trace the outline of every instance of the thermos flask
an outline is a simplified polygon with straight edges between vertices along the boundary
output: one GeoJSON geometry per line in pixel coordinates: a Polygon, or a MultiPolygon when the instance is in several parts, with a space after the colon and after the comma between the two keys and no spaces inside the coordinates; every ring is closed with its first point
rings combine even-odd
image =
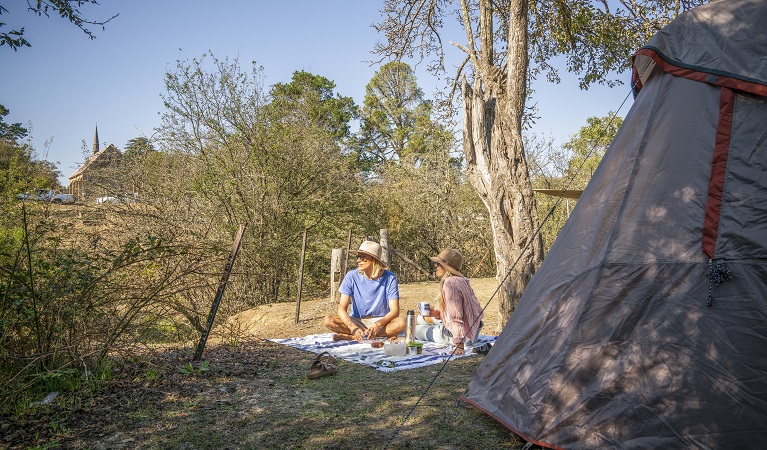
{"type": "Polygon", "coordinates": [[[414,310],[408,310],[406,318],[406,337],[405,339],[407,344],[409,344],[415,340],[414,333],[415,332],[416,320],[414,310]]]}

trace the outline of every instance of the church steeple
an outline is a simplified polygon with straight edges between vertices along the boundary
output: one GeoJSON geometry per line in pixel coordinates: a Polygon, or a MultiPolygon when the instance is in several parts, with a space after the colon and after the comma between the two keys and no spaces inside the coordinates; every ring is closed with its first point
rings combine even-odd
{"type": "Polygon", "coordinates": [[[98,153],[99,149],[99,144],[98,131],[97,124],[96,126],[93,144],[93,154],[94,154],[98,153]]]}

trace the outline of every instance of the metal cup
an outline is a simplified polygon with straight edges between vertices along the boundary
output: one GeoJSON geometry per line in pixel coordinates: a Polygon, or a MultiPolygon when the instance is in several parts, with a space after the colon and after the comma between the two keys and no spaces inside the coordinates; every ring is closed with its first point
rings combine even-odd
{"type": "Polygon", "coordinates": [[[431,313],[430,308],[430,304],[427,302],[422,302],[418,303],[418,309],[420,314],[425,317],[430,316],[431,313]]]}

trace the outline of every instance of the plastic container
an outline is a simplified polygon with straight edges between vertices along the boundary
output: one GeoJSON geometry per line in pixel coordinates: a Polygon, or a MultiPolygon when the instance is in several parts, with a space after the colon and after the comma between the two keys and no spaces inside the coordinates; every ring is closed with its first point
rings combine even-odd
{"type": "Polygon", "coordinates": [[[407,344],[403,343],[386,343],[384,346],[384,352],[386,356],[405,356],[407,351],[407,344]]]}

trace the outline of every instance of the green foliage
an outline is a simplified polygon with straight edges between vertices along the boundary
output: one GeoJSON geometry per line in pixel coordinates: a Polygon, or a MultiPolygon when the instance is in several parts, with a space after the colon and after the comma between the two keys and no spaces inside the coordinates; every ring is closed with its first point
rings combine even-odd
{"type": "Polygon", "coordinates": [[[20,125],[21,123],[6,124],[3,118],[9,114],[9,110],[0,103],[0,140],[6,140],[14,142],[17,142],[27,136],[28,130],[20,125]]]}
{"type": "Polygon", "coordinates": [[[278,83],[272,86],[270,94],[272,107],[279,120],[286,122],[306,118],[315,126],[327,130],[333,139],[341,142],[350,136],[350,121],[357,117],[357,108],[352,98],[334,94],[335,83],[324,77],[303,71],[295,71],[290,83],[278,83]],[[294,117],[293,113],[297,105],[303,105],[302,111],[294,117]]]}
{"type": "MultiPolygon", "coordinates": [[[[89,4],[98,5],[98,0],[80,0],[76,1],[66,0],[39,0],[28,2],[24,9],[28,12],[30,12],[37,16],[44,16],[49,17],[52,15],[65,19],[73,24],[83,31],[90,39],[95,39],[95,37],[88,27],[93,25],[102,27],[117,16],[117,14],[103,21],[93,21],[86,18],[80,10],[81,6],[89,4]]],[[[23,27],[17,30],[13,30],[6,32],[0,31],[0,46],[7,45],[15,51],[22,47],[30,47],[31,45],[24,36],[25,29],[23,27]]],[[[9,14],[9,10],[0,5],[0,15],[5,14],[9,14]]],[[[6,23],[0,23],[0,28],[4,27],[6,23]]]]}
{"type": "Polygon", "coordinates": [[[408,64],[400,62],[390,62],[381,67],[375,74],[366,87],[366,94],[361,114],[361,126],[358,135],[358,144],[362,158],[373,164],[380,164],[389,159],[402,159],[413,157],[438,149],[443,150],[452,146],[451,137],[444,128],[431,121],[432,103],[424,99],[423,91],[418,87],[414,72],[408,64]]]}
{"type": "Polygon", "coordinates": [[[11,203],[19,206],[6,209],[9,214],[1,216],[0,239],[0,349],[0,381],[5,385],[0,402],[11,408],[38,386],[48,387],[48,378],[75,370],[87,374],[93,380],[111,376],[105,360],[110,351],[121,342],[138,340],[156,327],[156,323],[168,314],[168,301],[191,284],[186,277],[190,273],[201,272],[200,264],[206,264],[210,254],[203,255],[172,233],[142,234],[140,227],[124,228],[117,225],[106,234],[99,228],[93,230],[79,229],[75,234],[62,213],[52,214],[48,205],[33,203],[11,203]]]}
{"type": "Polygon", "coordinates": [[[17,194],[30,191],[37,188],[54,189],[61,189],[58,180],[61,174],[54,164],[48,161],[36,159],[32,148],[25,144],[21,144],[17,141],[27,136],[27,130],[19,123],[7,124],[2,120],[9,112],[4,106],[0,105],[0,199],[11,199],[17,194]]]}
{"type": "MultiPolygon", "coordinates": [[[[447,246],[459,249],[465,254],[466,267],[472,269],[472,276],[494,274],[492,261],[486,264],[492,242],[487,214],[479,198],[463,176],[461,159],[451,155],[456,146],[455,137],[448,127],[432,119],[432,103],[425,98],[409,65],[399,62],[390,62],[381,67],[367,85],[365,101],[361,114],[361,127],[357,137],[357,145],[369,177],[365,186],[366,200],[362,205],[363,213],[358,222],[368,234],[377,235],[379,228],[387,228],[392,246],[426,269],[432,268],[428,258],[447,246]]],[[[401,280],[424,279],[424,274],[397,258],[392,258],[392,267],[401,280]]]]}
{"type": "MultiPolygon", "coordinates": [[[[416,165],[390,163],[383,166],[379,180],[369,186],[369,198],[364,223],[372,230],[387,228],[393,246],[425,269],[431,270],[432,265],[429,258],[448,246],[463,252],[466,275],[471,277],[496,275],[492,254],[492,238],[487,212],[473,188],[464,178],[454,160],[445,152],[424,155],[422,164],[416,165]]],[[[395,257],[392,266],[399,279],[404,281],[425,279],[424,275],[395,257]]]]}
{"type": "Polygon", "coordinates": [[[210,362],[208,361],[203,361],[199,365],[195,367],[195,365],[191,362],[187,362],[187,364],[178,371],[185,375],[201,374],[208,371],[210,362]]]}
{"type": "Polygon", "coordinates": [[[136,157],[145,155],[156,150],[152,142],[147,138],[143,136],[131,139],[126,143],[124,152],[123,153],[123,157],[129,160],[136,157]]]}
{"type": "Polygon", "coordinates": [[[160,372],[150,367],[147,367],[145,371],[143,377],[145,379],[150,382],[154,382],[158,380],[159,378],[160,372]]]}
{"type": "MultiPolygon", "coordinates": [[[[193,192],[194,196],[207,202],[222,231],[230,234],[242,223],[247,223],[245,242],[249,243],[242,248],[237,264],[246,272],[239,288],[246,292],[253,304],[292,297],[291,291],[298,267],[300,244],[304,228],[323,235],[345,236],[341,226],[359,186],[355,176],[355,161],[346,156],[338,140],[345,126],[339,118],[351,117],[348,99],[331,94],[332,83],[325,79],[301,72],[294,75],[294,82],[273,88],[275,96],[272,100],[262,90],[261,69],[255,66],[248,74],[234,61],[213,59],[209,69],[205,58],[188,62],[179,62],[176,71],[165,78],[168,92],[164,99],[167,109],[160,134],[170,153],[187,153],[189,165],[185,177],[179,178],[177,192],[193,192]]],[[[325,241],[317,251],[327,255],[330,251],[325,241]]],[[[308,280],[318,279],[318,272],[313,272],[308,280]]],[[[318,271],[319,267],[306,267],[318,271]]]]}
{"type": "Polygon", "coordinates": [[[639,2],[624,0],[612,4],[587,0],[571,0],[565,1],[551,0],[531,3],[531,22],[533,31],[530,38],[534,61],[548,73],[549,78],[557,78],[557,71],[546,62],[557,55],[565,55],[567,71],[582,75],[579,83],[584,90],[594,83],[621,84],[609,78],[611,72],[622,72],[630,66],[630,56],[653,35],[682,12],[701,4],[707,3],[711,0],[693,0],[682,2],[676,0],[644,1],[639,2]]]}

